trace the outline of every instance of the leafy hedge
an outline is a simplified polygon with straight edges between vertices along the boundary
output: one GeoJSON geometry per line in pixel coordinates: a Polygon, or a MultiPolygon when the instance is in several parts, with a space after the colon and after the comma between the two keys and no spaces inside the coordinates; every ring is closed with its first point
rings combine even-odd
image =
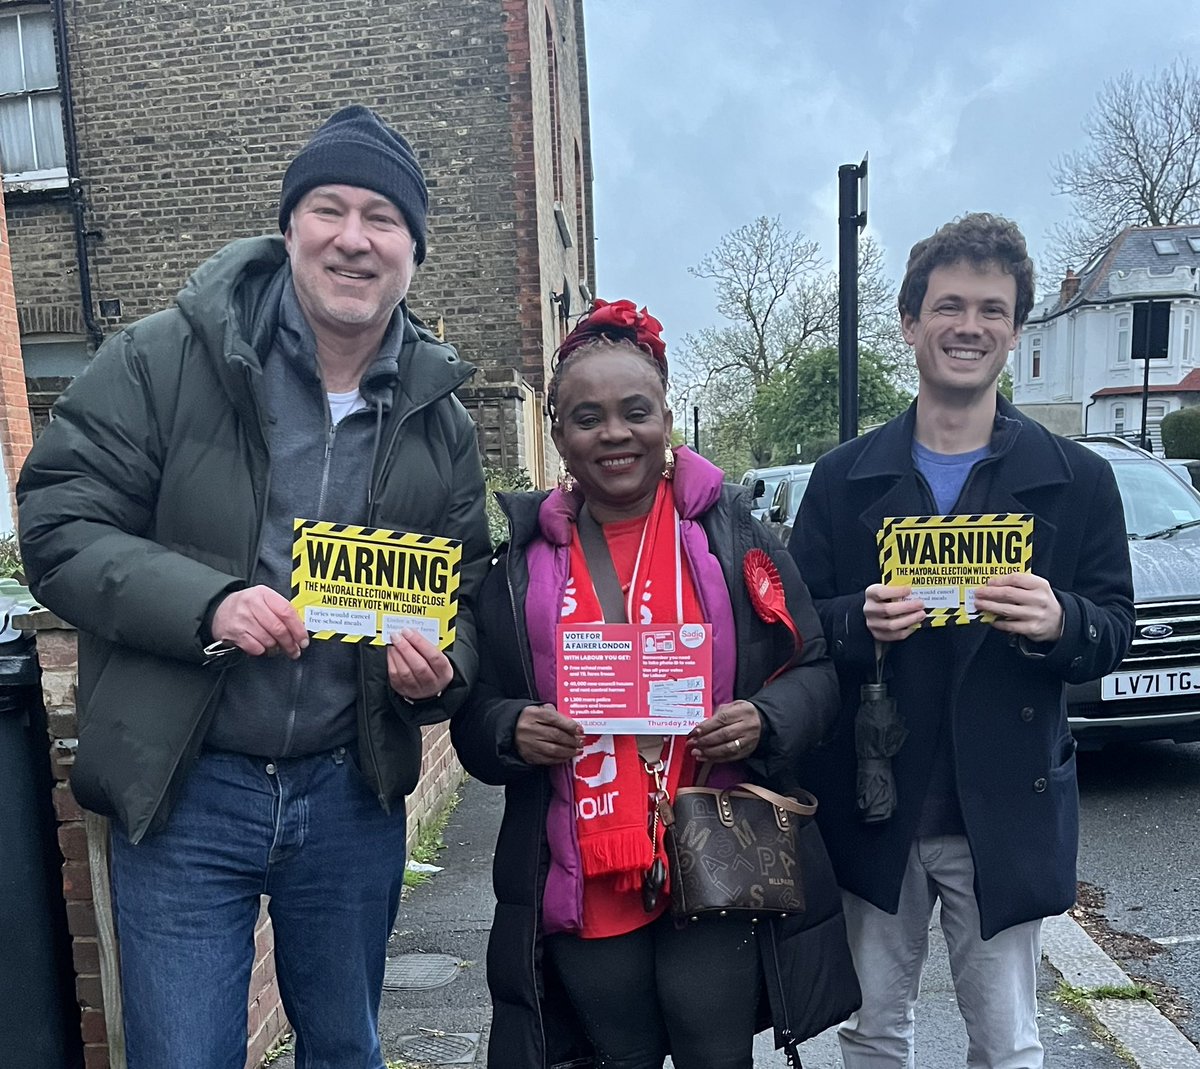
{"type": "Polygon", "coordinates": [[[496,491],[523,491],[533,489],[532,483],[526,470],[522,468],[506,469],[485,465],[484,470],[485,476],[487,520],[491,539],[494,547],[505,541],[508,535],[508,527],[507,520],[496,502],[494,495],[496,491]]]}
{"type": "Polygon", "coordinates": [[[1164,454],[1170,458],[1193,458],[1200,459],[1200,407],[1188,407],[1171,412],[1162,419],[1160,427],[1164,454]]]}

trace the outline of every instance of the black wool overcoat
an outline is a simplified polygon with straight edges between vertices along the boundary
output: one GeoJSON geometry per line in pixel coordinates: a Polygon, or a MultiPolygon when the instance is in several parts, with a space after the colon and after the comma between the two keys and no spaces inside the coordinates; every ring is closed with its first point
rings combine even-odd
{"type": "Polygon", "coordinates": [[[831,741],[802,758],[801,781],[821,799],[819,821],[843,888],[894,914],[906,862],[930,779],[939,732],[948,730],[958,799],[976,870],[975,888],[984,939],[1015,924],[1061,912],[1075,902],[1078,801],[1073,740],[1066,720],[1064,684],[1091,680],[1114,669],[1128,650],[1134,618],[1131,575],[1122,506],[1110,465],[1088,448],[1052,434],[999,397],[992,456],[976,464],[960,499],[970,512],[1031,514],[1034,518],[1031,571],[1047,579],[1064,611],[1063,633],[1055,643],[1029,645],[984,624],[924,629],[888,648],[883,672],[910,734],[893,762],[899,804],[891,820],[870,826],[859,820],[855,803],[854,719],[863,683],[875,678],[875,647],[863,615],[865,588],[881,579],[876,535],[887,517],[926,515],[934,510],[931,493],[911,461],[916,405],[880,429],[841,446],[817,461],[789,546],[817,607],[839,676],[842,698],[839,726],[831,741]]]}

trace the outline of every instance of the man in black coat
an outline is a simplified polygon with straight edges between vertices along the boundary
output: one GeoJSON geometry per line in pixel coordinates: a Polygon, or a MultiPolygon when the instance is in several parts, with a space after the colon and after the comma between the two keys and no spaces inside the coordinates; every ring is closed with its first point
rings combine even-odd
{"type": "Polygon", "coordinates": [[[840,729],[830,745],[807,756],[802,780],[821,799],[820,821],[842,885],[851,944],[863,991],[863,1007],[839,1031],[846,1069],[914,1066],[913,1019],[933,905],[939,898],[957,996],[968,1029],[970,1069],[1035,1069],[1044,1063],[1035,1020],[1041,918],[1067,909],[1074,902],[1079,810],[1073,742],[1065,715],[1064,686],[1113,671],[1128,649],[1133,623],[1132,585],[1121,503],[1110,466],[1086,448],[1051,434],[998,396],[995,385],[1033,304],[1033,270],[1023,237],[1011,221],[974,213],[947,225],[913,247],[899,298],[903,333],[915,353],[920,389],[912,407],[882,428],[841,446],[817,462],[789,546],[817,605],[839,674],[843,698],[840,729]],[[1032,515],[1030,565],[988,579],[962,611],[990,615],[963,625],[928,626],[926,605],[907,586],[882,584],[877,534],[891,517],[954,515],[1032,515]],[[892,760],[898,804],[888,820],[866,824],[857,808],[855,728],[861,685],[878,677],[886,681],[909,734],[892,760]]]}

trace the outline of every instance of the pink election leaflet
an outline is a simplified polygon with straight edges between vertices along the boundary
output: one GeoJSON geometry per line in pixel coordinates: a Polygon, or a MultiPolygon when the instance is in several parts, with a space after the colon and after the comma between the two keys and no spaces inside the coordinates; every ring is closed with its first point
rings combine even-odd
{"type": "Polygon", "coordinates": [[[558,711],[579,721],[590,734],[685,734],[712,713],[712,638],[710,625],[695,623],[650,625],[602,624],[558,626],[557,676],[558,711]]]}

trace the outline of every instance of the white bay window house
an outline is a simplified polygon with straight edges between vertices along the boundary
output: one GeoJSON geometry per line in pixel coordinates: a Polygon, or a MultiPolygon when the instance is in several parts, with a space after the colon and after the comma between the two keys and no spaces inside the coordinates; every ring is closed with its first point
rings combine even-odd
{"type": "Polygon", "coordinates": [[[1142,431],[1144,410],[1147,434],[1154,449],[1160,452],[1159,426],[1164,415],[1179,408],[1200,404],[1200,225],[1126,229],[1077,275],[1069,271],[1057,293],[1035,305],[1011,359],[1014,404],[1059,434],[1114,434],[1136,439],[1142,431]],[[1135,304],[1146,300],[1169,304],[1167,357],[1149,361],[1149,388],[1144,390],[1145,363],[1131,358],[1135,304]]]}

